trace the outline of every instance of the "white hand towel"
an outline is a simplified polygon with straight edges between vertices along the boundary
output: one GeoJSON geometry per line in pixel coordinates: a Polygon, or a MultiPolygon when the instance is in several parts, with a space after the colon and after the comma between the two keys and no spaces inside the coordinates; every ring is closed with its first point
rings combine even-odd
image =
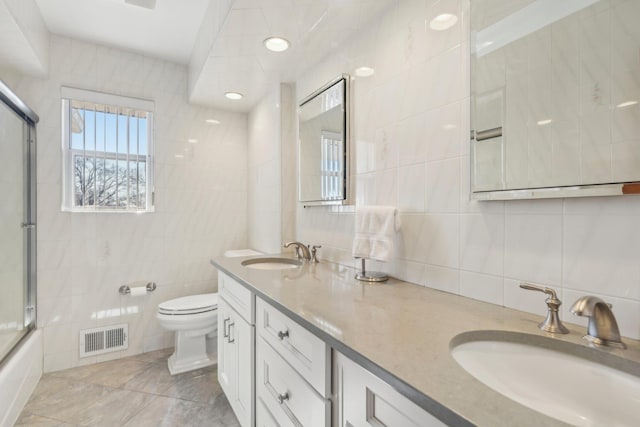
{"type": "Polygon", "coordinates": [[[356,208],[355,235],[352,253],[354,257],[372,259],[380,261],[388,261],[392,260],[394,252],[394,244],[395,232],[400,229],[400,220],[395,207],[391,206],[361,206],[356,208]]]}

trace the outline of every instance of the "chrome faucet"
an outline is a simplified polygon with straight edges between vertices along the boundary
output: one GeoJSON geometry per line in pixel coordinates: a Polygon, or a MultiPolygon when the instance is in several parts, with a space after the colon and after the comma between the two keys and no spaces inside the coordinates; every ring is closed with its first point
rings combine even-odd
{"type": "Polygon", "coordinates": [[[594,296],[585,296],[578,299],[571,308],[571,311],[574,315],[588,317],[587,335],[584,336],[585,339],[597,345],[618,347],[623,349],[627,346],[622,342],[616,319],[611,309],[611,305],[599,298],[594,296]]]}
{"type": "Polygon", "coordinates": [[[546,319],[538,325],[539,329],[551,333],[557,333],[566,334],[570,332],[562,323],[558,314],[559,308],[562,303],[557,297],[556,292],[551,288],[539,286],[523,282],[519,286],[524,289],[542,292],[550,296],[545,301],[548,307],[548,311],[546,319]]]}
{"type": "Polygon", "coordinates": [[[297,241],[292,241],[284,244],[284,248],[287,248],[292,245],[295,245],[295,251],[297,260],[298,259],[302,259],[306,261],[311,261],[311,254],[308,247],[302,243],[297,241]],[[301,251],[302,255],[300,253],[301,251]]]}

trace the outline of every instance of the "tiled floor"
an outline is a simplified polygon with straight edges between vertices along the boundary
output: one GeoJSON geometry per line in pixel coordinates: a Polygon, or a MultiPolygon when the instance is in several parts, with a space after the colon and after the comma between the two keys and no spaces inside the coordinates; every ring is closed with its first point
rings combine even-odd
{"type": "Polygon", "coordinates": [[[65,426],[124,426],[131,427],[154,426],[190,426],[235,427],[239,425],[217,380],[216,366],[173,376],[169,374],[166,361],[172,350],[161,350],[126,358],[47,374],[43,376],[17,422],[15,426],[37,426],[42,427],[65,426]]]}

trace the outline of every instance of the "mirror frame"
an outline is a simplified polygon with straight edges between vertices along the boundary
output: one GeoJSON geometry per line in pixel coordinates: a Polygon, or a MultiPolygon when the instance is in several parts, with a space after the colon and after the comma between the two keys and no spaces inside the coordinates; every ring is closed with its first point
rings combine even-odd
{"type": "Polygon", "coordinates": [[[303,204],[303,207],[335,205],[348,205],[350,193],[350,151],[351,125],[350,123],[351,111],[350,97],[351,99],[350,86],[351,75],[347,74],[341,74],[299,101],[298,108],[300,108],[328,89],[341,81],[344,81],[343,102],[343,120],[344,128],[343,132],[344,144],[344,174],[343,178],[344,186],[344,191],[343,198],[338,200],[328,200],[306,201],[301,201],[301,175],[300,171],[301,163],[300,116],[300,112],[298,109],[298,134],[297,149],[298,147],[297,166],[298,202],[303,204]]]}

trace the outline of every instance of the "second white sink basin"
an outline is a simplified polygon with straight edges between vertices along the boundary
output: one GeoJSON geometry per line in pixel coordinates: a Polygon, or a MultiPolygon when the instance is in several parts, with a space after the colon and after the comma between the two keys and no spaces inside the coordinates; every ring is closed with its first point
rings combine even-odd
{"type": "Polygon", "coordinates": [[[302,265],[302,261],[286,258],[271,257],[267,258],[257,258],[245,260],[241,264],[247,268],[263,270],[274,270],[293,269],[297,268],[302,265]]]}
{"type": "Polygon", "coordinates": [[[637,426],[640,421],[640,377],[604,364],[607,359],[615,359],[629,371],[640,374],[634,363],[605,353],[601,351],[549,338],[524,334],[508,333],[496,331],[482,331],[480,339],[473,339],[473,333],[467,333],[465,339],[453,339],[451,347],[451,355],[462,367],[481,382],[514,401],[549,416],[573,425],[582,426],[637,426]],[[497,339],[491,339],[490,333],[494,333],[497,339]],[[598,358],[604,363],[599,363],[592,360],[598,358]]]}

